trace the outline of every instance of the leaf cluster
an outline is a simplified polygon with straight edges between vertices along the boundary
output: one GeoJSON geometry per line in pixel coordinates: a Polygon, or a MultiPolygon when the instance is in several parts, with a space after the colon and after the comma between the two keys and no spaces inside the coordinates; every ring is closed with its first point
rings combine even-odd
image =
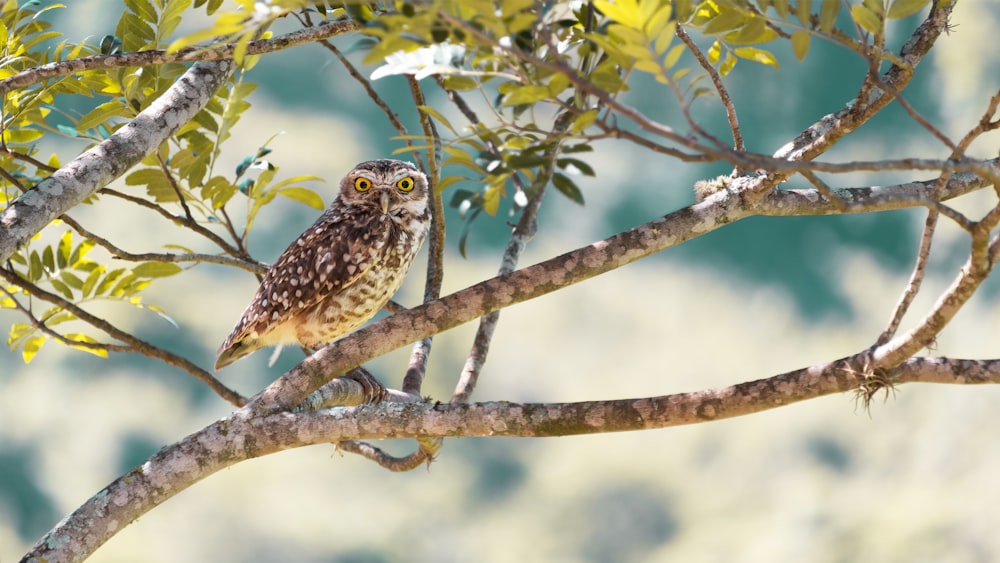
{"type": "MultiPolygon", "coordinates": [[[[270,138],[228,175],[215,170],[224,143],[230,138],[242,115],[252,107],[248,99],[257,85],[243,80],[241,71],[213,96],[208,105],[125,177],[125,185],[143,188],[144,197],[108,190],[86,200],[93,205],[106,196],[124,199],[161,219],[187,227],[214,245],[220,253],[253,264],[245,246],[256,215],[279,195],[322,210],[322,197],[300,183],[322,179],[309,176],[277,178],[279,168],[268,159],[270,138]],[[226,205],[237,205],[237,223],[231,219],[226,205]]],[[[49,339],[102,356],[119,346],[106,338],[109,324],[90,313],[96,303],[117,303],[152,311],[173,323],[160,307],[143,302],[142,293],[154,280],[177,274],[188,268],[174,261],[176,255],[196,256],[193,249],[166,243],[166,252],[147,254],[139,259],[68,218],[56,237],[39,235],[13,255],[4,267],[11,278],[0,295],[0,308],[20,311],[29,321],[11,325],[7,343],[28,363],[49,339]],[[103,259],[94,259],[89,251],[98,246],[106,248],[103,259]]],[[[38,141],[46,134],[64,135],[92,144],[100,142],[162,95],[187,68],[184,64],[170,62],[144,67],[90,67],[70,77],[52,79],[27,88],[13,90],[4,98],[0,181],[7,203],[60,168],[61,159],[54,153],[44,162],[37,159],[38,141]],[[66,96],[80,96],[98,101],[90,110],[78,115],[58,109],[66,96]]],[[[163,49],[173,41],[171,35],[192,6],[191,0],[128,0],[115,29],[96,44],[52,43],[61,37],[44,17],[59,4],[34,11],[30,2],[17,9],[6,3],[0,13],[0,40],[6,57],[0,61],[0,80],[50,62],[72,60],[83,56],[163,49]]],[[[213,14],[222,2],[200,0],[193,4],[213,14]]]]}

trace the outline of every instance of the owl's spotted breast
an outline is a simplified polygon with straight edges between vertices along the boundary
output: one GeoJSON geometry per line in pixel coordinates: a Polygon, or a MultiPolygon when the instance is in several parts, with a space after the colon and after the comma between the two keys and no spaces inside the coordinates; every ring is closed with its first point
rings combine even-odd
{"type": "Polygon", "coordinates": [[[264,346],[293,342],[311,348],[327,343],[357,328],[376,314],[399,288],[426,235],[429,221],[426,177],[410,164],[397,161],[375,161],[359,165],[342,180],[340,195],[314,224],[294,241],[269,270],[244,314],[220,349],[216,365],[216,370],[264,346]]]}

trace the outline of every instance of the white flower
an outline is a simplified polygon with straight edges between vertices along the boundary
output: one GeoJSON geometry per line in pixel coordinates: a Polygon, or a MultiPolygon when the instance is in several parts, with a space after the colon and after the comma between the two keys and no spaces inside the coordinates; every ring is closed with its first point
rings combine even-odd
{"type": "Polygon", "coordinates": [[[408,52],[400,50],[385,57],[386,63],[373,71],[370,77],[373,81],[386,76],[402,74],[412,74],[418,80],[431,75],[452,73],[461,68],[465,55],[465,47],[461,45],[454,45],[446,42],[408,52]]]}

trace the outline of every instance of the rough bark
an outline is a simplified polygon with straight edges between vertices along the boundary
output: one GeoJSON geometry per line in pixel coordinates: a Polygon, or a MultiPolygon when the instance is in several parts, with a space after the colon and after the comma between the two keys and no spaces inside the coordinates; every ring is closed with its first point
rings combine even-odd
{"type": "Polygon", "coordinates": [[[197,62],[175,82],[165,93],[131,121],[120,128],[107,139],[68,163],[22,195],[0,214],[0,263],[4,263],[21,245],[54,220],[133,167],[203,108],[235,67],[233,61],[197,62]]]}

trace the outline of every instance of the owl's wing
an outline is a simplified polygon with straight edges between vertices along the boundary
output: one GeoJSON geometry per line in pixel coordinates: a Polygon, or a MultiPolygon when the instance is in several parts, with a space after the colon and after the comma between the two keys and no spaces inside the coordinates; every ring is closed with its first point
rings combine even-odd
{"type": "Polygon", "coordinates": [[[384,241],[377,218],[371,221],[355,220],[332,220],[324,216],[294,241],[280,256],[265,276],[253,299],[232,332],[220,348],[216,365],[218,369],[264,346],[286,341],[294,341],[293,335],[275,334],[268,338],[269,333],[277,332],[299,313],[317,304],[327,296],[341,292],[352,284],[373,265],[384,241]]]}

